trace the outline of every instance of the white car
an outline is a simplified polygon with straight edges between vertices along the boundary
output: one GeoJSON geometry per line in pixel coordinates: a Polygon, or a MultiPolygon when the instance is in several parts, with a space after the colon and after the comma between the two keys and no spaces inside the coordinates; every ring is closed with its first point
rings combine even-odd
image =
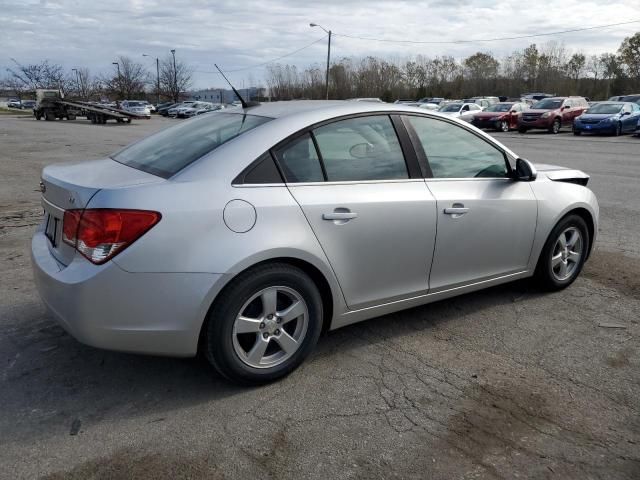
{"type": "Polygon", "coordinates": [[[214,105],[209,102],[195,102],[191,104],[186,108],[178,108],[175,115],[179,118],[187,118],[195,116],[195,112],[202,109],[210,108],[214,105]]]}
{"type": "Polygon", "coordinates": [[[178,117],[178,113],[190,108],[192,108],[193,104],[198,103],[195,101],[185,101],[180,104],[179,105],[168,110],[168,116],[174,118],[178,117]]]}
{"type": "Polygon", "coordinates": [[[149,118],[151,117],[151,113],[146,101],[132,100],[126,100],[120,103],[121,109],[122,109],[130,112],[142,117],[149,118]]]}
{"type": "Polygon", "coordinates": [[[212,112],[224,109],[224,106],[220,104],[208,104],[203,107],[196,107],[189,109],[184,112],[184,116],[188,118],[191,117],[200,115],[205,113],[212,112]]]}
{"type": "Polygon", "coordinates": [[[443,114],[469,122],[472,122],[474,113],[478,113],[482,111],[482,107],[477,104],[473,103],[459,102],[453,102],[445,105],[441,107],[438,111],[443,114]]]}

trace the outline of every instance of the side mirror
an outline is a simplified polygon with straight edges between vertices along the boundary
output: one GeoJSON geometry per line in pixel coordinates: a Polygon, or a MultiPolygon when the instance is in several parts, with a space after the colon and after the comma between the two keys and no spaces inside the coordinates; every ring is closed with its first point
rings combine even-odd
{"type": "Polygon", "coordinates": [[[627,112],[623,112],[622,115],[622,116],[629,115],[630,115],[631,112],[625,111],[627,112]]]}
{"type": "Polygon", "coordinates": [[[527,160],[519,157],[516,161],[516,167],[514,173],[514,179],[518,181],[523,181],[528,182],[536,180],[537,176],[537,172],[535,168],[532,163],[527,160]]]}

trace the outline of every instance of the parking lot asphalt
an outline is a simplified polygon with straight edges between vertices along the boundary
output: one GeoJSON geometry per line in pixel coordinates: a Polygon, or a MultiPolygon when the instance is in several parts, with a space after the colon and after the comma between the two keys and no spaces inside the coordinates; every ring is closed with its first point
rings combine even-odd
{"type": "Polygon", "coordinates": [[[29,239],[40,218],[38,182],[42,166],[55,162],[98,158],[168,124],[171,120],[155,118],[126,125],[92,125],[86,121],[37,122],[31,117],[3,116],[0,127],[0,479],[215,478],[458,479],[477,478],[639,479],[640,467],[640,138],[504,133],[494,136],[530,161],[571,166],[588,172],[601,206],[601,222],[595,251],[578,280],[567,290],[550,294],[539,291],[530,282],[522,281],[357,324],[326,334],[307,363],[284,380],[259,388],[240,388],[223,381],[200,359],[170,359],[113,353],[82,346],[57,326],[40,301],[33,285],[29,256],[29,239]]]}

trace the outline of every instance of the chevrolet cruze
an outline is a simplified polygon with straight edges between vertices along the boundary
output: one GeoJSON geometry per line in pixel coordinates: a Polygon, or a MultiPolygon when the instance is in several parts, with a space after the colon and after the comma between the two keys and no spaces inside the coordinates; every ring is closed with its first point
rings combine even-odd
{"type": "Polygon", "coordinates": [[[359,102],[296,101],[223,110],[198,117],[152,135],[104,159],[45,167],[41,182],[44,217],[31,242],[36,284],[42,298],[60,324],[79,341],[100,348],[159,355],[192,356],[200,352],[227,378],[244,383],[270,382],[292,371],[310,354],[322,331],[533,275],[548,289],[563,289],[576,279],[593,246],[598,224],[598,204],[583,172],[546,165],[534,166],[473,126],[444,115],[402,105],[359,102]]]}

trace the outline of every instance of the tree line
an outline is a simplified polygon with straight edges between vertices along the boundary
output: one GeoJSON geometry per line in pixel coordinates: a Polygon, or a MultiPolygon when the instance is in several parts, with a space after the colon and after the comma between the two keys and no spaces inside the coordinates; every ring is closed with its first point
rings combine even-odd
{"type": "MultiPolygon", "coordinates": [[[[560,95],[580,95],[595,99],[606,99],[613,95],[640,91],[640,32],[624,39],[616,53],[608,53],[588,56],[580,52],[571,52],[561,43],[553,41],[540,46],[532,44],[500,59],[487,52],[478,52],[461,60],[448,56],[429,57],[418,54],[415,58],[395,61],[373,56],[362,58],[343,58],[331,64],[329,71],[329,98],[340,99],[363,97],[378,97],[386,101],[402,98],[414,99],[424,97],[464,98],[479,95],[500,95],[516,97],[525,92],[542,92],[560,95]]],[[[293,65],[274,64],[268,67],[265,80],[273,98],[283,100],[304,98],[320,99],[325,97],[325,66],[315,65],[300,69],[293,65]]]]}
{"type": "Polygon", "coordinates": [[[184,62],[175,60],[171,55],[158,60],[158,69],[149,70],[142,64],[126,56],[119,56],[108,73],[93,75],[88,68],[77,68],[66,71],[61,65],[51,63],[47,60],[33,64],[24,64],[12,58],[12,66],[8,68],[5,78],[0,81],[0,85],[21,98],[33,95],[36,89],[59,89],[68,97],[86,100],[99,100],[104,97],[115,99],[127,99],[144,98],[148,95],[155,99],[158,95],[163,99],[178,102],[181,95],[192,86],[193,69],[184,62]]]}

